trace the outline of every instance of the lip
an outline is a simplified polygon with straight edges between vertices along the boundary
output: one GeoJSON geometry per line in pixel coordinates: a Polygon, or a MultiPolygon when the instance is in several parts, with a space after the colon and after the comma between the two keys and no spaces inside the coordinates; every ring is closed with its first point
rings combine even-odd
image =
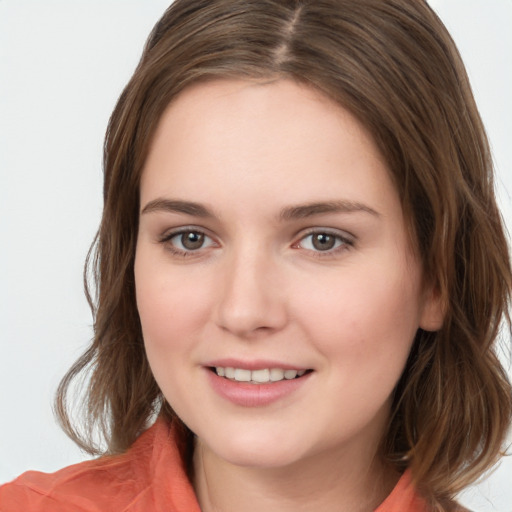
{"type": "Polygon", "coordinates": [[[229,367],[254,371],[255,370],[277,368],[285,370],[305,370],[309,369],[308,367],[296,366],[274,360],[266,360],[262,359],[247,361],[231,358],[224,358],[211,361],[204,364],[205,367],[229,367]]]}
{"type": "MultiPolygon", "coordinates": [[[[313,372],[306,373],[302,377],[288,380],[282,380],[277,382],[260,384],[253,384],[245,382],[238,382],[219,376],[209,367],[205,367],[208,381],[212,389],[222,398],[236,405],[249,408],[262,407],[269,405],[285,398],[292,394],[301,388],[307,383],[313,372]]],[[[293,369],[297,368],[288,365],[284,367],[274,363],[269,366],[256,366],[252,363],[248,366],[232,366],[236,368],[249,369],[274,368],[293,369]]],[[[211,366],[230,366],[232,365],[223,363],[211,366]]]]}

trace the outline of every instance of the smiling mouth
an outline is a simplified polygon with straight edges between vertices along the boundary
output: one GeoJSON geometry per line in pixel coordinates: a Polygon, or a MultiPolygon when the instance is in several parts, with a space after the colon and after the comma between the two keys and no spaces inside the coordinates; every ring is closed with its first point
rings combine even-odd
{"type": "Polygon", "coordinates": [[[313,371],[311,370],[300,370],[272,368],[264,369],[252,370],[229,367],[211,367],[210,370],[219,376],[232,381],[256,384],[265,384],[289,380],[297,379],[313,371]]]}

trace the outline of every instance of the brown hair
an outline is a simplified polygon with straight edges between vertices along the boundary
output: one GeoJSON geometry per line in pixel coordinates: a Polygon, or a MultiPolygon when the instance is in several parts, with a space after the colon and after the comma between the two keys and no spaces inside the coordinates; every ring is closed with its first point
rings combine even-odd
{"type": "Polygon", "coordinates": [[[422,259],[425,275],[444,300],[446,312],[443,327],[436,333],[419,330],[406,368],[394,394],[393,412],[384,442],[385,456],[398,470],[410,467],[417,486],[437,510],[452,510],[454,494],[477,478],[497,460],[512,414],[512,392],[506,373],[497,358],[494,345],[503,319],[510,321],[508,309],[512,284],[509,252],[494,194],[492,162],[489,147],[460,56],[446,29],[425,0],[176,0],[151,32],[137,69],[123,92],[109,121],[104,150],[104,213],[98,234],[89,256],[96,284],[96,298],[88,297],[95,316],[93,344],[63,378],[58,391],[56,406],[63,428],[80,445],[92,453],[118,453],[127,449],[158,413],[173,421],[173,412],[164,400],[147,363],[135,299],[133,268],[139,215],[139,180],[153,132],[165,108],[184,88],[199,81],[217,78],[275,79],[288,78],[313,86],[353,113],[374,136],[393,176],[417,251],[422,259]],[[85,417],[82,434],[72,426],[67,401],[71,382],[84,373],[89,375],[83,401],[85,417]],[[97,427],[106,441],[106,451],[93,444],[91,433],[97,427]]]}

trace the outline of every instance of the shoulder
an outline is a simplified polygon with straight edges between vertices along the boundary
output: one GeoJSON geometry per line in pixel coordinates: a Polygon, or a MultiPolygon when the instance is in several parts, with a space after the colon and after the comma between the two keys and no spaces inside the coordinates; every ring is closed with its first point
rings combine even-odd
{"type": "MultiPolygon", "coordinates": [[[[13,481],[0,487],[0,512],[63,512],[75,511],[88,512],[125,510],[130,511],[156,510],[147,506],[153,502],[155,480],[154,475],[155,465],[161,465],[163,443],[169,444],[169,428],[165,425],[157,424],[141,435],[134,445],[124,454],[113,456],[107,456],[70,466],[53,473],[46,473],[31,471],[25,473],[13,481]]],[[[167,466],[173,466],[179,463],[171,457],[165,457],[167,466]]]]}
{"type": "MultiPolygon", "coordinates": [[[[432,512],[432,508],[428,504],[423,498],[414,486],[410,470],[406,470],[391,493],[377,509],[375,512],[395,512],[399,511],[416,512],[432,512]]],[[[451,510],[455,512],[473,512],[453,502],[451,510]]]]}
{"type": "Polygon", "coordinates": [[[95,510],[118,510],[125,502],[141,492],[147,483],[140,461],[127,453],[126,455],[106,457],[81,463],[67,467],[51,474],[33,471],[26,472],[12,482],[0,487],[0,512],[26,511],[57,512],[67,510],[78,510],[82,511],[95,510]]]}

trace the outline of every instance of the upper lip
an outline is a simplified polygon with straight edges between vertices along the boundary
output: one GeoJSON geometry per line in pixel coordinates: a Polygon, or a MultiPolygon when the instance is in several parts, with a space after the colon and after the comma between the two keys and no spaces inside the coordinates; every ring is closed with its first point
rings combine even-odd
{"type": "Polygon", "coordinates": [[[306,370],[310,368],[300,365],[296,365],[279,361],[262,359],[250,360],[246,360],[230,358],[223,358],[221,359],[216,359],[203,364],[207,367],[221,367],[225,368],[227,367],[250,370],[270,369],[297,370],[306,370]]]}

